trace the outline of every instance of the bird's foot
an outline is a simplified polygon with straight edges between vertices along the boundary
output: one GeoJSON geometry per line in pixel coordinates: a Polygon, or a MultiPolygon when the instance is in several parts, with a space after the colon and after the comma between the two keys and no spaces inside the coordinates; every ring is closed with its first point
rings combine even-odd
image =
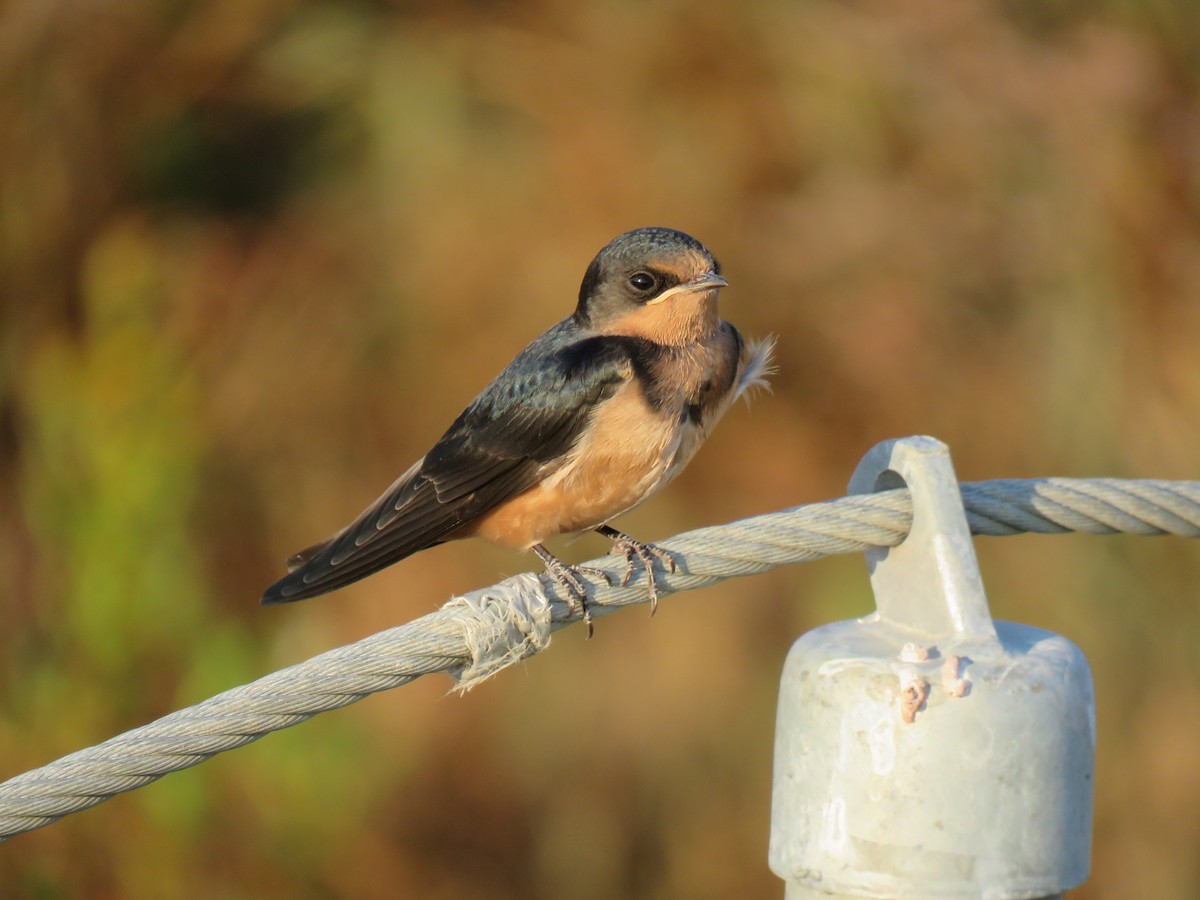
{"type": "Polygon", "coordinates": [[[541,558],[549,575],[565,594],[569,613],[574,615],[577,603],[582,615],[583,621],[587,628],[589,640],[593,635],[594,631],[591,614],[587,601],[587,585],[582,575],[587,574],[599,576],[611,585],[611,579],[607,572],[598,568],[567,564],[549,551],[541,543],[530,548],[541,558]]]}
{"type": "Polygon", "coordinates": [[[656,612],[658,595],[654,567],[656,559],[668,571],[673,574],[676,570],[676,563],[671,554],[653,545],[638,540],[608,525],[601,525],[594,530],[611,539],[613,543],[610,552],[615,555],[623,555],[626,561],[626,572],[620,583],[622,586],[630,584],[635,570],[635,560],[641,563],[647,574],[651,616],[656,612]]]}

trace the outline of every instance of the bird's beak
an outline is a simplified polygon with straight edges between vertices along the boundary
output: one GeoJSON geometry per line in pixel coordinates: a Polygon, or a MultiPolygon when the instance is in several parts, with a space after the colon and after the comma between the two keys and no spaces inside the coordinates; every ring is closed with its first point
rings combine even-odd
{"type": "Polygon", "coordinates": [[[688,281],[670,288],[648,302],[647,306],[656,305],[677,294],[719,289],[728,285],[727,280],[715,272],[709,271],[693,278],[688,281]]]}

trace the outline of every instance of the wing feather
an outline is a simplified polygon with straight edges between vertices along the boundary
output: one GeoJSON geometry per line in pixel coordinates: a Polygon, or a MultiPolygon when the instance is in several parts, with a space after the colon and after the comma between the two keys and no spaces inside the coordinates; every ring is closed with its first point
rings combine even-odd
{"type": "Polygon", "coordinates": [[[440,543],[473,519],[540,482],[560,464],[587,425],[595,408],[630,378],[639,340],[620,337],[591,337],[567,341],[571,331],[569,319],[529,346],[460,416],[425,457],[413,466],[348,526],[324,542],[299,553],[288,561],[296,567],[263,594],[263,604],[288,602],[322,594],[361,579],[416,552],[440,543]]]}

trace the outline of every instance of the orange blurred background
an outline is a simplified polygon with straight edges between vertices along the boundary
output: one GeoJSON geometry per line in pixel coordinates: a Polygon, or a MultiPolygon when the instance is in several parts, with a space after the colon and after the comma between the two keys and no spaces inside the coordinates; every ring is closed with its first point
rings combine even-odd
{"type": "MultiPolygon", "coordinates": [[[[126,0],[90,5],[14,0],[0,9],[0,771],[5,778],[300,659],[428,612],[451,596],[536,566],[536,559],[471,542],[434,548],[335,596],[270,610],[256,603],[287,555],[343,525],[430,445],[470,398],[531,338],[570,312],[587,261],[613,234],[649,223],[685,229],[712,247],[729,279],[722,311],[747,335],[779,335],[774,392],[733,410],[680,481],[620,524],[644,539],[841,494],[862,453],[881,439],[924,432],[948,442],[963,480],[1047,475],[1200,478],[1200,6],[1180,0],[964,4],[959,0],[597,4],[126,0]]],[[[459,699],[440,676],[329,714],[0,847],[0,893],[28,897],[780,897],[783,888],[766,867],[774,709],[779,672],[789,643],[811,626],[868,612],[872,598],[861,558],[838,558],[667,599],[652,622],[643,608],[557,635],[552,650],[459,699]]],[[[1181,539],[1071,537],[982,538],[977,544],[994,614],[1066,633],[1089,654],[1098,689],[1099,749],[1093,877],[1075,898],[1200,896],[1200,547],[1181,539]]],[[[607,546],[588,537],[564,551],[579,560],[607,546]]]]}

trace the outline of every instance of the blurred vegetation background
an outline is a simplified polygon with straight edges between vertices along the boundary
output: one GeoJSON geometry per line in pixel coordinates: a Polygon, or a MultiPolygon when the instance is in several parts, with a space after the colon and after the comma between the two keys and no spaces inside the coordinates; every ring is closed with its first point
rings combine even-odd
{"type": "MultiPolygon", "coordinates": [[[[340,527],[427,448],[477,390],[531,338],[569,312],[587,260],[615,233],[653,223],[688,230],[717,252],[730,279],[723,313],[749,335],[780,335],[774,392],[733,411],[681,480],[621,525],[644,539],[840,494],[862,453],[884,438],[926,432],[949,443],[963,480],[1044,475],[1200,478],[1200,6],[1185,0],[637,3],[112,0],[102,4],[11,0],[0,8],[0,772],[5,778],[309,655],[425,613],[452,595],[536,566],[536,559],[470,542],[436,548],[333,597],[264,611],[256,599],[288,554],[340,527]]],[[[0,850],[0,894],[35,897],[778,897],[783,888],[766,867],[775,688],[787,646],[807,628],[872,608],[863,560],[843,557],[666,600],[653,622],[637,612],[604,619],[590,643],[578,628],[555,637],[553,650],[460,699],[438,677],[331,714],[9,843],[0,850]]],[[[1077,898],[1200,896],[1200,547],[1180,539],[1029,537],[978,542],[994,614],[1066,633],[1089,654],[1100,696],[1094,876],[1077,898]]],[[[565,552],[584,559],[606,546],[588,537],[565,552]]]]}

